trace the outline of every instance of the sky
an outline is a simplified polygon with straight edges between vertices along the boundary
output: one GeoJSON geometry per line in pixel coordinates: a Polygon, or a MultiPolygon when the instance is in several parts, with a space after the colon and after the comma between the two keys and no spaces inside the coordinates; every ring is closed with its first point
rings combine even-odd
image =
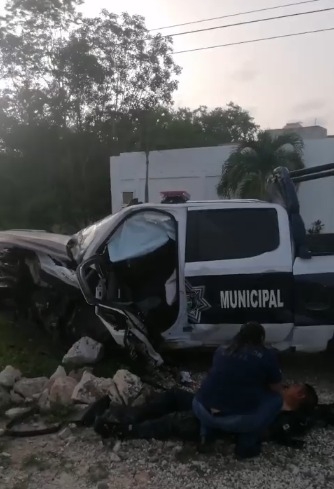
{"type": "MultiPolygon", "coordinates": [[[[334,133],[334,67],[330,47],[334,42],[334,31],[311,35],[190,53],[175,55],[175,60],[182,68],[178,92],[174,95],[176,105],[195,107],[202,105],[212,107],[225,105],[231,100],[248,110],[262,128],[282,127],[288,122],[302,122],[305,126],[316,123],[327,127],[330,133],[334,133]]],[[[296,0],[125,0],[120,2],[111,0],[86,0],[82,10],[86,15],[96,15],[103,7],[118,14],[123,11],[144,16],[150,29],[184,22],[295,2],[296,0]]],[[[192,48],[317,29],[334,27],[334,11],[309,15],[188,35],[174,38],[175,51],[192,48]]],[[[334,0],[322,0],[312,3],[212,22],[162,31],[167,34],[187,30],[305,11],[334,7],[334,0]]]]}
{"type": "MultiPolygon", "coordinates": [[[[178,90],[174,97],[176,106],[186,106],[194,108],[204,104],[210,107],[223,106],[231,100],[248,110],[262,128],[273,128],[282,127],[288,122],[301,122],[305,125],[317,124],[326,126],[330,133],[334,133],[334,65],[330,47],[334,41],[334,31],[330,32],[264,42],[175,55],[174,59],[182,68],[178,90]]],[[[250,10],[296,2],[296,0],[124,0],[116,2],[112,0],[85,0],[82,10],[86,15],[95,16],[104,8],[116,13],[126,12],[144,16],[149,29],[185,22],[250,10]]],[[[334,11],[321,13],[193,34],[174,38],[174,51],[180,50],[316,29],[334,27],[334,11]]],[[[272,11],[257,13],[190,26],[164,30],[165,35],[181,31],[305,11],[334,7],[334,0],[320,0],[316,2],[272,11]]]]}

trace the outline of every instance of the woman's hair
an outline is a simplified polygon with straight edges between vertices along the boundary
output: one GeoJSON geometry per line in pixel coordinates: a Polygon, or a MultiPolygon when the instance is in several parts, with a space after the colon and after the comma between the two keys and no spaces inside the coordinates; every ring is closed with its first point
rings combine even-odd
{"type": "Polygon", "coordinates": [[[236,352],[241,348],[245,346],[263,346],[265,339],[265,330],[263,326],[258,322],[252,321],[245,324],[241,326],[240,330],[234,338],[231,345],[229,346],[228,351],[232,352],[236,352]]]}

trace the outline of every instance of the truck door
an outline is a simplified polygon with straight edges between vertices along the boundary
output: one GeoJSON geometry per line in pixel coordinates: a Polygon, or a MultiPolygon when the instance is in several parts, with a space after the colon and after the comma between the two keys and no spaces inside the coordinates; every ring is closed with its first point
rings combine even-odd
{"type": "Polygon", "coordinates": [[[284,209],[279,206],[252,201],[246,202],[225,201],[221,203],[200,205],[188,208],[185,265],[185,278],[188,306],[188,321],[192,328],[192,336],[207,346],[214,346],[231,339],[239,329],[242,323],[253,320],[261,322],[267,329],[267,340],[273,343],[282,343],[289,334],[293,326],[293,305],[292,252],[290,239],[288,218],[284,209]]]}

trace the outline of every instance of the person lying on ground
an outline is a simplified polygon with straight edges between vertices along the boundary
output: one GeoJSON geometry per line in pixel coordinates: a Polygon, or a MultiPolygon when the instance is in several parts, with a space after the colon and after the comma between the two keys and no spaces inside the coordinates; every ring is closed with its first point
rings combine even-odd
{"type": "Polygon", "coordinates": [[[219,347],[215,352],[211,368],[194,398],[192,407],[195,415],[200,421],[201,438],[203,444],[209,441],[212,432],[218,430],[225,432],[237,434],[236,453],[237,458],[247,458],[259,455],[263,434],[273,422],[281,411],[283,403],[282,390],[282,373],[278,363],[276,352],[265,346],[265,328],[257,322],[250,322],[243,325],[228,347],[219,347]]]}
{"type": "MultiPolygon", "coordinates": [[[[152,396],[145,404],[137,407],[114,405],[107,396],[92,405],[83,418],[83,424],[87,426],[94,426],[94,430],[104,439],[115,437],[123,439],[152,439],[165,440],[174,439],[189,442],[200,443],[200,423],[193,413],[192,408],[194,394],[185,390],[175,388],[152,396]]],[[[267,431],[265,439],[287,446],[299,448],[303,446],[302,440],[295,438],[303,435],[314,426],[319,416],[315,409],[311,410],[309,406],[316,406],[318,401],[317,395],[313,387],[307,384],[293,384],[283,388],[283,395],[284,401],[282,409],[267,431]]],[[[321,406],[321,419],[334,425],[334,406],[321,406]],[[333,411],[332,418],[329,417],[333,411]]],[[[224,436],[222,432],[216,431],[218,437],[224,436]]]]}

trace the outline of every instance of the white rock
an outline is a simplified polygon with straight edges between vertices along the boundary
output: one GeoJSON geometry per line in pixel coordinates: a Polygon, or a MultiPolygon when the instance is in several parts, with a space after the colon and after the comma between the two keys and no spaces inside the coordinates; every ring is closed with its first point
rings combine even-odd
{"type": "Polygon", "coordinates": [[[84,373],[87,372],[93,373],[93,367],[86,367],[88,366],[77,369],[71,371],[68,376],[73,378],[78,382],[80,382],[84,373]]]}
{"type": "Polygon", "coordinates": [[[50,380],[55,380],[59,378],[63,378],[67,377],[66,371],[62,365],[58,366],[55,372],[50,376],[50,380]]]}
{"type": "Polygon", "coordinates": [[[126,370],[118,370],[115,375],[113,379],[116,385],[119,394],[123,401],[126,405],[130,405],[134,400],[138,398],[143,388],[143,384],[140,379],[140,378],[130,372],[126,370]]]}
{"type": "Polygon", "coordinates": [[[112,451],[115,453],[118,453],[120,451],[121,447],[121,441],[119,440],[118,439],[113,447],[112,451]]]}
{"type": "Polygon", "coordinates": [[[1,371],[0,376],[0,384],[1,386],[9,389],[12,388],[16,381],[20,379],[22,376],[21,372],[13,367],[9,365],[7,366],[6,366],[4,370],[1,371]]]}
{"type": "Polygon", "coordinates": [[[50,390],[52,386],[56,379],[61,378],[66,378],[67,376],[66,372],[63,366],[58,366],[55,372],[50,376],[47,386],[49,390],[50,390]]]}
{"type": "Polygon", "coordinates": [[[23,378],[16,382],[13,388],[14,392],[20,395],[25,398],[33,399],[35,395],[36,396],[41,394],[45,388],[49,378],[43,377],[39,377],[37,378],[23,378]]]}
{"type": "Polygon", "coordinates": [[[66,406],[70,405],[72,402],[72,395],[75,388],[77,384],[76,380],[70,377],[60,377],[55,379],[49,393],[49,399],[51,404],[60,404],[66,406]]]}
{"type": "Polygon", "coordinates": [[[11,420],[13,420],[31,411],[31,408],[17,407],[16,408],[12,408],[5,412],[5,416],[11,420]]]}
{"type": "Polygon", "coordinates": [[[46,413],[51,410],[51,405],[49,397],[49,390],[47,389],[45,389],[40,396],[38,402],[38,406],[40,410],[41,413],[46,413]]]}
{"type": "Polygon", "coordinates": [[[95,377],[94,375],[89,372],[85,372],[82,377],[81,381],[75,386],[72,396],[72,401],[79,403],[86,404],[90,404],[101,398],[106,395],[109,395],[113,403],[121,404],[122,402],[118,394],[113,379],[95,377]]]}
{"type": "Polygon", "coordinates": [[[83,337],[73,345],[67,353],[63,358],[63,364],[67,364],[79,366],[94,364],[100,360],[103,354],[103,345],[88,337],[83,337]]]}
{"type": "Polygon", "coordinates": [[[11,401],[9,393],[2,387],[0,385],[0,410],[7,408],[10,405],[11,401]]]}
{"type": "Polygon", "coordinates": [[[71,432],[70,428],[67,427],[65,428],[59,432],[58,436],[60,436],[58,437],[64,440],[67,439],[72,436],[72,432],[71,432]]]}
{"type": "Polygon", "coordinates": [[[25,398],[16,393],[12,390],[11,389],[10,396],[11,402],[16,405],[19,405],[24,404],[25,398]]]}
{"type": "Polygon", "coordinates": [[[112,452],[110,455],[110,461],[112,462],[116,462],[116,463],[121,461],[121,459],[116,453],[112,452]]]}

